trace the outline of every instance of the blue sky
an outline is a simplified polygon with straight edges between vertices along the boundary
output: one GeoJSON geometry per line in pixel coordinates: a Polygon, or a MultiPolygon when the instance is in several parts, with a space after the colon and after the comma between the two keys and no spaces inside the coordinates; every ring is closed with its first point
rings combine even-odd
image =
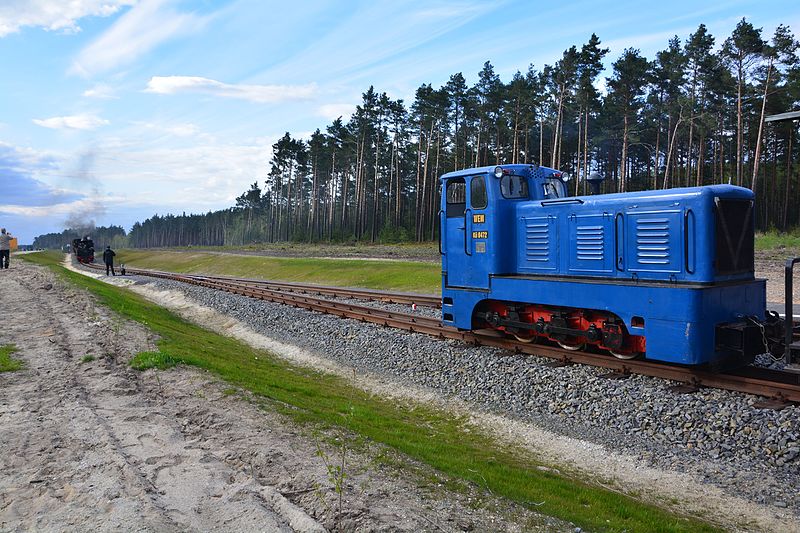
{"type": "Polygon", "coordinates": [[[443,84],[451,74],[461,71],[472,84],[484,61],[490,60],[505,82],[516,71],[555,62],[567,46],[583,44],[594,31],[610,50],[608,65],[627,47],[637,47],[650,58],[675,34],[684,39],[704,22],[720,44],[743,16],[770,36],[778,23],[788,24],[795,33],[800,32],[800,2],[788,1],[703,3],[679,0],[657,3],[584,1],[563,3],[527,1],[478,2],[472,0],[279,2],[251,0],[215,1],[121,0],[0,0],[0,223],[27,243],[39,234],[63,229],[66,220],[93,220],[99,225],[120,224],[126,227],[153,214],[201,212],[228,207],[254,180],[263,181],[267,173],[271,145],[286,131],[302,137],[340,115],[348,116],[369,84],[395,98],[410,100],[420,83],[443,84]]]}

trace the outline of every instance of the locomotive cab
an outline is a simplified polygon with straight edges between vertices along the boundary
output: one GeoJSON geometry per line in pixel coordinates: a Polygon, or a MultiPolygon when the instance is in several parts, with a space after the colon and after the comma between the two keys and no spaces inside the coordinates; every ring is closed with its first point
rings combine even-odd
{"type": "Polygon", "coordinates": [[[516,205],[533,200],[552,201],[567,197],[566,187],[559,172],[531,165],[509,165],[505,167],[486,167],[448,174],[442,177],[442,207],[440,214],[442,266],[444,286],[465,290],[485,290],[489,288],[491,274],[514,271],[513,253],[515,249],[516,233],[514,224],[516,205]]]}
{"type": "Polygon", "coordinates": [[[497,329],[528,343],[547,339],[569,349],[597,348],[622,358],[640,357],[684,364],[722,364],[729,361],[744,362],[766,349],[755,334],[755,321],[763,320],[766,306],[765,281],[754,279],[754,243],[753,194],[747,189],[725,185],[605,195],[569,197],[561,172],[536,165],[506,165],[463,170],[441,176],[442,323],[464,329],[497,329]]]}

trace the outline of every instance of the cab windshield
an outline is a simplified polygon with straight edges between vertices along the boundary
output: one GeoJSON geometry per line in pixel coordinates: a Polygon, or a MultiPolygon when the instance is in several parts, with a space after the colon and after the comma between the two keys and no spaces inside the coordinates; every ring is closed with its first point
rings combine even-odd
{"type": "Polygon", "coordinates": [[[543,199],[552,199],[563,198],[567,196],[566,189],[563,182],[559,179],[546,179],[543,185],[543,199]]]}
{"type": "Polygon", "coordinates": [[[527,199],[529,195],[528,190],[528,183],[525,177],[521,176],[507,174],[502,176],[500,183],[501,192],[504,198],[509,199],[527,199]]]}

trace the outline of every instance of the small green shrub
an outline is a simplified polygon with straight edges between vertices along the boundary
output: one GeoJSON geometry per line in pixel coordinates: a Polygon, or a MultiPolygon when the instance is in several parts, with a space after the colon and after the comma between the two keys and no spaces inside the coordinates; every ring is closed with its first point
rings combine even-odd
{"type": "Polygon", "coordinates": [[[152,351],[148,352],[139,352],[130,362],[130,366],[136,370],[142,371],[153,368],[164,370],[178,365],[181,361],[169,355],[159,351],[152,351]]]}
{"type": "Polygon", "coordinates": [[[91,354],[86,354],[86,355],[82,357],[81,361],[82,363],[86,363],[91,362],[95,360],[95,356],[91,354]]]}
{"type": "Polygon", "coordinates": [[[23,362],[12,357],[12,354],[18,351],[17,347],[12,344],[0,346],[0,372],[10,372],[18,370],[24,366],[23,362]]]}

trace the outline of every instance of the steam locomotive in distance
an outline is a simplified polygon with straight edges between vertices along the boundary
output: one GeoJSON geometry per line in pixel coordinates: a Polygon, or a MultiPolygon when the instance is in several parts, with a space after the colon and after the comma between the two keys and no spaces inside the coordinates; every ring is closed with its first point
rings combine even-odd
{"type": "Polygon", "coordinates": [[[94,244],[92,239],[87,236],[82,239],[74,239],[71,244],[72,250],[78,262],[86,264],[94,262],[94,244]]]}
{"type": "Polygon", "coordinates": [[[600,349],[622,359],[642,357],[663,362],[723,368],[748,364],[758,353],[780,352],[783,322],[776,314],[766,312],[766,281],[754,277],[754,194],[748,189],[726,185],[639,192],[568,197],[563,173],[546,167],[518,164],[468,169],[441,176],[442,323],[466,330],[495,329],[524,342],[551,341],[568,350],[600,349]]]}

